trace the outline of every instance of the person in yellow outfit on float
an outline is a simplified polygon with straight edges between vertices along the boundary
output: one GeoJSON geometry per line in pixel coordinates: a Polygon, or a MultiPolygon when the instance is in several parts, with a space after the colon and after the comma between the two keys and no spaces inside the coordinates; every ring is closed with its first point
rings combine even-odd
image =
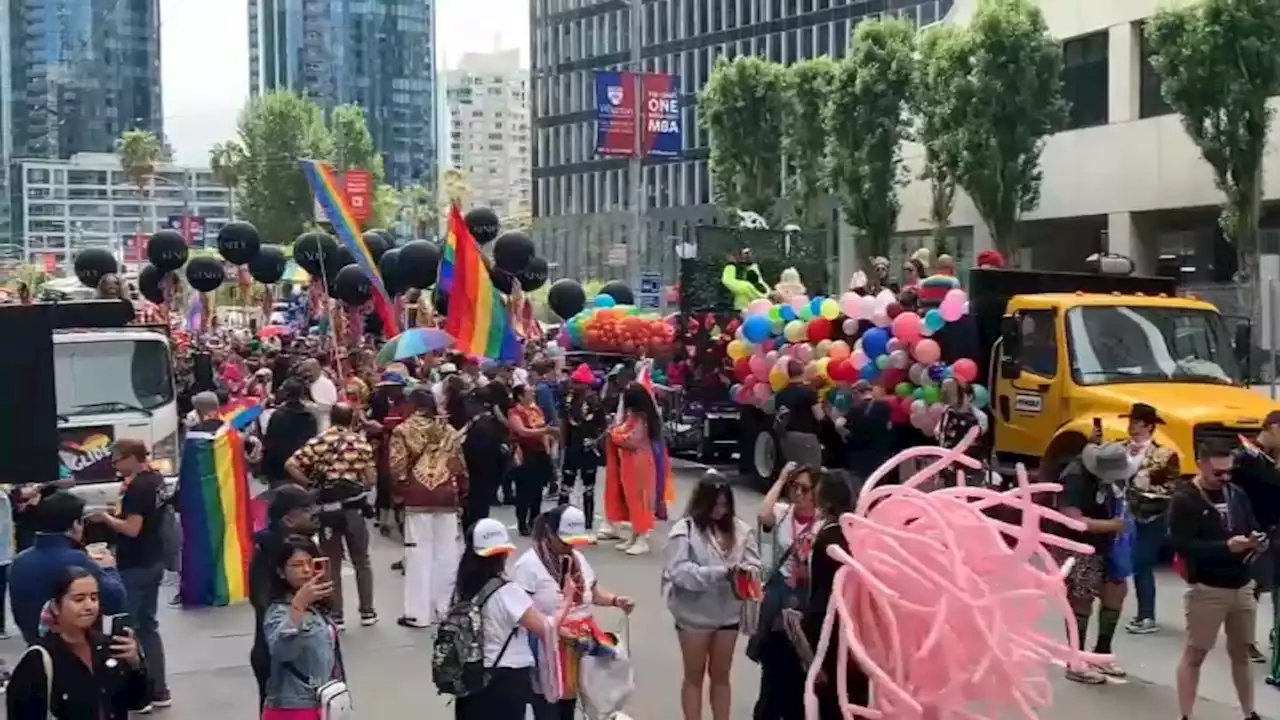
{"type": "Polygon", "coordinates": [[[732,293],[734,308],[739,311],[745,310],[752,301],[768,297],[771,289],[764,279],[750,249],[744,248],[734,254],[730,263],[726,265],[722,274],[722,284],[732,293]]]}

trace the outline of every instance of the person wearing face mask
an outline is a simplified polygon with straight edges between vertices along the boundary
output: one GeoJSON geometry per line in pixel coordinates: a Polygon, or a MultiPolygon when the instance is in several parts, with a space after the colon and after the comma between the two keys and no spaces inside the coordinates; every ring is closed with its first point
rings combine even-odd
{"type": "Polygon", "coordinates": [[[101,603],[97,578],[83,567],[67,566],[59,571],[47,599],[52,621],[48,629],[26,652],[15,668],[6,690],[7,717],[11,720],[126,720],[132,712],[144,711],[151,701],[150,686],[137,642],[130,628],[122,624],[108,637],[99,632],[101,603]]]}
{"type": "Polygon", "coordinates": [[[1125,628],[1131,634],[1149,634],[1159,630],[1155,618],[1156,585],[1154,571],[1159,561],[1160,552],[1168,533],[1167,510],[1174,485],[1180,478],[1180,462],[1175,451],[1156,442],[1154,436],[1157,427],[1166,424],[1153,406],[1143,403],[1135,403],[1128,414],[1121,416],[1129,420],[1127,450],[1138,463],[1138,470],[1127,493],[1127,501],[1136,525],[1133,553],[1133,581],[1137,604],[1137,615],[1125,628]]]}

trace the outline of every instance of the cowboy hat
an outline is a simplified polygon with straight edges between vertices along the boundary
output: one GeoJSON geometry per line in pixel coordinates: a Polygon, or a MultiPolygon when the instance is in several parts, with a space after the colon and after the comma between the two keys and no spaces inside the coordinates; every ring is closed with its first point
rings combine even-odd
{"type": "Polygon", "coordinates": [[[1139,462],[1137,458],[1129,454],[1124,444],[1119,443],[1087,444],[1081,454],[1081,462],[1086,471],[1103,481],[1112,483],[1127,481],[1139,471],[1139,462]]]}
{"type": "Polygon", "coordinates": [[[1151,405],[1139,402],[1133,404],[1129,413],[1119,416],[1123,418],[1136,420],[1151,425],[1162,425],[1166,424],[1164,420],[1159,415],[1156,409],[1151,405]]]}

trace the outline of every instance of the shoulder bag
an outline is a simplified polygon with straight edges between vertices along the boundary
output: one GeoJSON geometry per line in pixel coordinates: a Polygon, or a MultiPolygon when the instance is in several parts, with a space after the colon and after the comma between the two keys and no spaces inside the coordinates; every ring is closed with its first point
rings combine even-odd
{"type": "Polygon", "coordinates": [[[45,717],[49,720],[56,720],[52,710],[53,698],[54,676],[54,669],[52,657],[48,650],[40,645],[33,645],[28,648],[23,657],[33,653],[40,655],[41,664],[45,678],[46,694],[46,708],[45,717]]]}

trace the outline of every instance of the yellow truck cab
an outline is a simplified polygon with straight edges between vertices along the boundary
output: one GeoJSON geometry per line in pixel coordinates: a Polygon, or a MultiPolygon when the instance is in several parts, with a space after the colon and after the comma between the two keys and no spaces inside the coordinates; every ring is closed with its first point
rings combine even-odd
{"type": "Polygon", "coordinates": [[[1041,479],[1055,479],[1060,468],[1077,455],[1098,422],[1107,441],[1125,438],[1128,421],[1123,417],[1135,402],[1155,406],[1165,423],[1157,428],[1156,442],[1177,450],[1183,475],[1195,473],[1194,447],[1204,438],[1256,434],[1264,417],[1277,404],[1245,387],[1242,361],[1250,344],[1248,325],[1231,334],[1226,320],[1211,303],[1178,296],[1172,279],[1065,273],[1035,273],[1000,270],[974,270],[970,279],[970,317],[977,329],[977,357],[988,367],[993,466],[1006,474],[1019,462],[1038,469],[1041,479]]]}

